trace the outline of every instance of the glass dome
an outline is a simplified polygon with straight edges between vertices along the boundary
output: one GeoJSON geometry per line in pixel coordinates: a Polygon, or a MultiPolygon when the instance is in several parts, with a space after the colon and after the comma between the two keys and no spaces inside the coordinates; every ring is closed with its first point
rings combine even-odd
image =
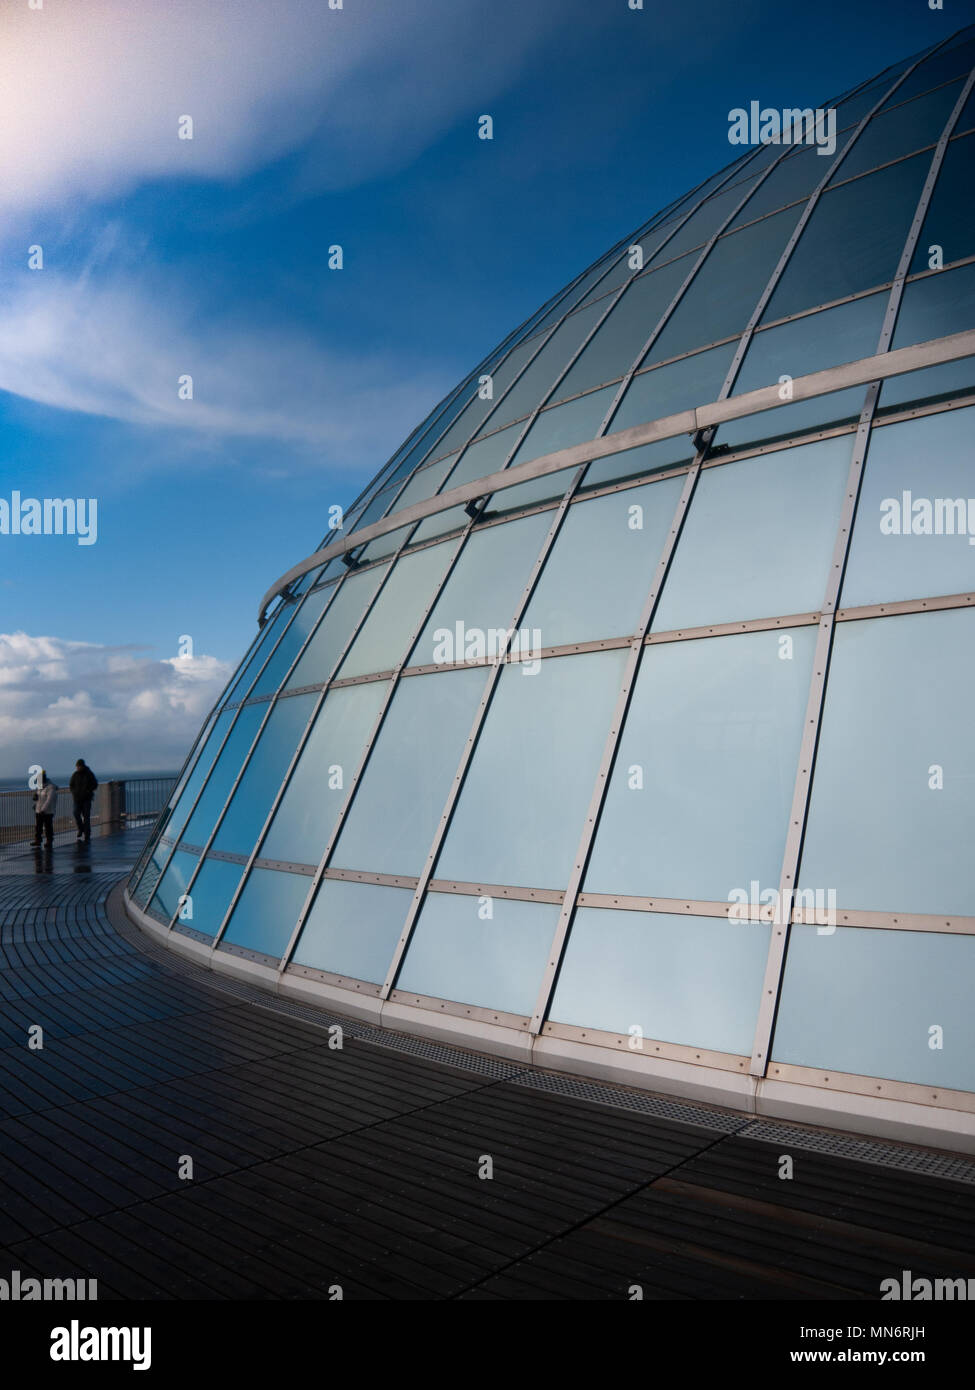
{"type": "Polygon", "coordinates": [[[611,249],[493,351],[415,431],[326,538],[268,592],[253,645],[205,724],[127,889],[134,918],[214,966],[388,1025],[587,1074],[881,1133],[971,1133],[975,1108],[975,891],[968,865],[975,808],[975,738],[970,710],[975,644],[975,96],[975,30],[967,30],[835,99],[835,149],[814,140],[760,144],[611,249]]]}

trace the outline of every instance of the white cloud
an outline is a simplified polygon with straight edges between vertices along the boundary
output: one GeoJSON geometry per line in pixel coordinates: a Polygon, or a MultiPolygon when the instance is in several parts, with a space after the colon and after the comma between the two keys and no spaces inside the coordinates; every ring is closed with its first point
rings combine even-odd
{"type": "Polygon", "coordinates": [[[25,776],[28,767],[37,763],[62,776],[82,756],[100,773],[174,770],[180,765],[197,730],[232,672],[231,665],[208,656],[150,660],[134,648],[110,647],[18,632],[0,635],[0,776],[9,780],[25,776]]]}
{"type": "Polygon", "coordinates": [[[312,140],[315,156],[305,167],[306,176],[321,187],[354,183],[408,160],[459,113],[495,94],[517,69],[540,35],[558,22],[557,9],[496,0],[489,6],[448,0],[426,0],[422,6],[387,0],[346,0],[338,11],[322,0],[51,0],[39,10],[6,0],[0,57],[0,207],[30,209],[73,196],[100,198],[124,192],[143,179],[173,176],[224,178],[241,176],[312,140]],[[179,117],[193,116],[194,139],[178,140],[179,117]]]}
{"type": "Polygon", "coordinates": [[[451,384],[431,368],[404,375],[403,363],[376,355],[343,356],[300,332],[257,331],[195,320],[190,306],[179,304],[171,293],[153,292],[129,273],[97,282],[87,271],[72,279],[47,270],[10,283],[0,321],[0,389],[47,405],[147,425],[175,426],[212,435],[277,439],[287,443],[368,453],[407,433],[451,384]],[[188,373],[193,379],[193,400],[179,398],[179,380],[188,373]]]}

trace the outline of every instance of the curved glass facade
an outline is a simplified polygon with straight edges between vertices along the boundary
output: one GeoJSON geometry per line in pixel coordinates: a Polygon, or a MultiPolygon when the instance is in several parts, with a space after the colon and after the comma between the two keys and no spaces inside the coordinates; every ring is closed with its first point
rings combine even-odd
{"type": "Polygon", "coordinates": [[[454,1019],[614,1050],[653,1080],[656,1059],[969,1110],[975,1086],[975,1021],[967,1004],[975,968],[975,889],[966,862],[975,818],[975,737],[970,710],[975,655],[975,356],[945,357],[940,340],[975,329],[975,72],[975,35],[969,30],[837,99],[835,152],[797,144],[760,145],[620,243],[490,354],[398,451],[278,600],[197,744],[129,886],[133,903],[173,933],[306,981],[454,1019]],[[715,430],[692,427],[654,439],[644,426],[773,387],[775,400],[724,412],[715,430]],[[905,348],[917,352],[854,382],[838,368],[905,348]],[[792,387],[815,372],[831,374],[803,392],[792,387]],[[514,470],[477,494],[478,480],[514,470]]]}

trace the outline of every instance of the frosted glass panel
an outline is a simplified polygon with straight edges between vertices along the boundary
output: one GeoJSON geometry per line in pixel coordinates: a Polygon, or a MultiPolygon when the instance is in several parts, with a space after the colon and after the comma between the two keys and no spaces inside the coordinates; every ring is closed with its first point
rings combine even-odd
{"type": "Polygon", "coordinates": [[[334,866],[416,876],[423,866],[474,718],[475,709],[487,679],[486,668],[471,668],[403,679],[397,690],[333,855],[334,866]]]}
{"type": "Polygon", "coordinates": [[[491,629],[507,630],[552,522],[550,514],[541,513],[475,532],[469,537],[421,635],[410,656],[409,665],[421,665],[465,660],[467,640],[458,642],[455,635],[459,624],[462,635],[471,632],[472,640],[491,629]]]}
{"type": "Polygon", "coordinates": [[[959,1090],[975,1091],[975,1017],[971,1005],[971,982],[975,968],[975,937],[937,933],[838,928],[834,934],[821,934],[811,925],[792,926],[778,1020],[771,1054],[777,1062],[959,1090]],[[943,1047],[930,1047],[932,1023],[943,1029],[943,1047]]]}
{"type": "Polygon", "coordinates": [[[484,918],[485,906],[480,897],[432,893],[424,902],[397,984],[397,989],[525,1016],[531,1015],[560,910],[557,906],[496,898],[490,901],[491,917],[484,918]]]}
{"type": "Polygon", "coordinates": [[[322,883],[297,945],[294,960],[298,964],[377,984],[384,981],[413,897],[411,890],[325,878],[322,883]]]}
{"type": "Polygon", "coordinates": [[[649,647],[644,655],[596,837],[584,888],[598,893],[721,901],[758,879],[761,889],[778,886],[781,869],[817,629],[807,627],[674,642],[649,647]]]}
{"type": "Polygon", "coordinates": [[[835,889],[838,908],[909,913],[975,915],[975,880],[971,872],[971,833],[975,818],[975,743],[971,707],[975,644],[975,610],[961,609],[837,623],[800,875],[800,887],[835,889]]]}
{"type": "Polygon", "coordinates": [[[852,453],[853,436],[843,436],[704,470],[699,479],[653,621],[653,632],[818,610],[823,603],[852,453]]]}
{"type": "Polygon", "coordinates": [[[505,884],[558,889],[566,885],[590,800],[612,713],[620,688],[626,652],[612,651],[542,660],[534,675],[530,665],[512,664],[504,668],[436,869],[436,877],[485,884],[505,884]]]}
{"type": "Polygon", "coordinates": [[[540,630],[542,648],[634,633],[654,576],[685,480],[680,476],[571,505],[546,564],[521,626],[540,630]]]}
{"type": "Polygon", "coordinates": [[[645,1038],[740,1054],[751,1053],[767,955],[770,927],[765,923],[729,922],[728,918],[583,908],[576,912],[550,1013],[553,1021],[625,1035],[636,1024],[645,1038]]]}
{"type": "Polygon", "coordinates": [[[845,607],[975,590],[975,500],[968,501],[975,491],[975,409],[968,408],[895,424],[872,432],[841,603],[845,607]]]}
{"type": "Polygon", "coordinates": [[[260,851],[261,858],[317,865],[341,811],[388,689],[388,682],[379,681],[332,690],[327,696],[260,851]]]}

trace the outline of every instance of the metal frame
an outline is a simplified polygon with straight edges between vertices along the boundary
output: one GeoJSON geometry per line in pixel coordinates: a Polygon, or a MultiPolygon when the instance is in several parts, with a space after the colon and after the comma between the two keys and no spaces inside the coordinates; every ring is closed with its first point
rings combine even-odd
{"type": "MultiPolygon", "coordinates": [[[[882,382],[878,379],[868,386],[859,422],[820,623],[779,888],[779,902],[790,901],[797,884],[810,802],[816,753],[824,708],[836,613],[850,549],[865,462],[882,382]]],[[[907,275],[951,134],[975,82],[975,70],[965,82],[937,145],[902,251],[879,338],[877,356],[889,351],[907,275]]],[[[771,937],[752,1053],[751,1074],[764,1077],[769,1063],[783,982],[790,934],[790,922],[776,924],[771,937]]],[[[913,69],[908,69],[899,80],[903,81],[913,69]]]]}

